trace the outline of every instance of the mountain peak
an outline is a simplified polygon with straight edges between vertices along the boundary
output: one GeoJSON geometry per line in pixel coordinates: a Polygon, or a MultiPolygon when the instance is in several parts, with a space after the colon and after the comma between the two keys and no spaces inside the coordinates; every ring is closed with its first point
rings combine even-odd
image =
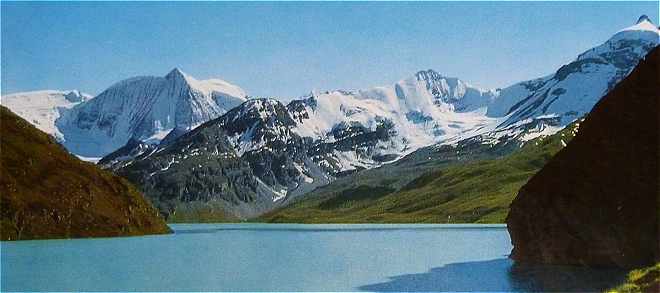
{"type": "Polygon", "coordinates": [[[628,40],[631,39],[639,40],[643,40],[657,44],[660,33],[660,31],[651,20],[647,15],[641,15],[635,24],[629,27],[623,29],[619,31],[612,37],[611,41],[619,41],[624,39],[628,40]]]}
{"type": "Polygon", "coordinates": [[[165,78],[170,79],[176,79],[181,78],[185,79],[187,75],[177,67],[176,67],[170,71],[165,77],[165,78]]]}
{"type": "Polygon", "coordinates": [[[639,24],[643,22],[648,22],[652,24],[653,22],[651,20],[648,16],[644,14],[645,15],[641,15],[637,21],[636,24],[639,24]]]}
{"type": "Polygon", "coordinates": [[[82,102],[85,98],[86,97],[77,90],[72,90],[64,95],[65,99],[73,103],[82,102]]]}
{"type": "Polygon", "coordinates": [[[415,76],[418,80],[427,80],[431,79],[436,80],[444,78],[441,74],[431,69],[426,69],[428,70],[421,70],[416,73],[415,76]]]}

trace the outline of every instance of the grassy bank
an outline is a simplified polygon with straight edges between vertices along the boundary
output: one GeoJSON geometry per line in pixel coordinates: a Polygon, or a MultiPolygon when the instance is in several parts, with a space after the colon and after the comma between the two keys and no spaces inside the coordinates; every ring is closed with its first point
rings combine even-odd
{"type": "Polygon", "coordinates": [[[660,292],[660,262],[654,266],[646,268],[634,270],[629,273],[626,282],[620,286],[606,291],[608,293],[653,293],[660,292]]]}

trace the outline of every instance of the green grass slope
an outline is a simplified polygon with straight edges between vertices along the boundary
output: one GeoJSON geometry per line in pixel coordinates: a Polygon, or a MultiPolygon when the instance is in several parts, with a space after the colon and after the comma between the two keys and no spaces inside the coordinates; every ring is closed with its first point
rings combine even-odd
{"type": "Polygon", "coordinates": [[[625,283],[615,288],[605,291],[608,293],[655,293],[660,292],[660,263],[654,266],[646,268],[634,270],[629,273],[625,283]]]}
{"type": "Polygon", "coordinates": [[[170,214],[167,219],[167,223],[231,223],[240,222],[240,219],[228,213],[224,203],[213,201],[206,202],[198,201],[185,203],[181,202],[174,207],[174,212],[170,214]]]}
{"type": "Polygon", "coordinates": [[[288,223],[504,223],[509,205],[517,193],[518,189],[556,153],[567,143],[571,140],[577,131],[579,123],[573,123],[555,135],[535,139],[527,142],[518,150],[508,155],[492,159],[481,159],[465,163],[455,162],[428,170],[422,175],[397,188],[386,185],[364,184],[334,192],[327,192],[319,196],[311,196],[261,216],[257,221],[288,223]]]}
{"type": "Polygon", "coordinates": [[[167,233],[171,231],[158,213],[136,188],[123,179],[90,163],[84,162],[71,155],[50,136],[42,132],[4,107],[0,108],[0,240],[122,236],[167,233]]]}

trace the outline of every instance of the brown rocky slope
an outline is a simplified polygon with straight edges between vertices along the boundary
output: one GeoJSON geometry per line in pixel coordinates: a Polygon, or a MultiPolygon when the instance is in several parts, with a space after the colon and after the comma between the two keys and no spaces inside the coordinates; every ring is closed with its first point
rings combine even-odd
{"type": "Polygon", "coordinates": [[[522,187],[512,204],[507,223],[514,247],[511,256],[517,262],[632,267],[654,263],[660,259],[659,218],[659,145],[660,47],[656,47],[638,65],[629,76],[622,81],[597,104],[581,125],[577,136],[522,187]]]}
{"type": "Polygon", "coordinates": [[[159,215],[156,209],[151,206],[136,189],[125,180],[71,155],[50,136],[38,130],[30,124],[4,107],[0,108],[0,240],[121,236],[169,233],[170,229],[159,215]]]}

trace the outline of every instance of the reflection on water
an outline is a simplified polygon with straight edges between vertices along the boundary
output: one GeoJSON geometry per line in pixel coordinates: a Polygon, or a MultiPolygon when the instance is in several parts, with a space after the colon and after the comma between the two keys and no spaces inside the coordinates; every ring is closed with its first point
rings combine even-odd
{"type": "Polygon", "coordinates": [[[359,287],[360,290],[380,292],[399,292],[403,291],[434,292],[440,291],[447,292],[602,292],[606,289],[621,283],[625,278],[626,272],[620,269],[604,268],[592,268],[568,266],[532,265],[521,265],[515,264],[507,258],[484,261],[454,263],[432,269],[425,273],[415,274],[406,274],[392,277],[386,282],[367,285],[359,287]]]}

